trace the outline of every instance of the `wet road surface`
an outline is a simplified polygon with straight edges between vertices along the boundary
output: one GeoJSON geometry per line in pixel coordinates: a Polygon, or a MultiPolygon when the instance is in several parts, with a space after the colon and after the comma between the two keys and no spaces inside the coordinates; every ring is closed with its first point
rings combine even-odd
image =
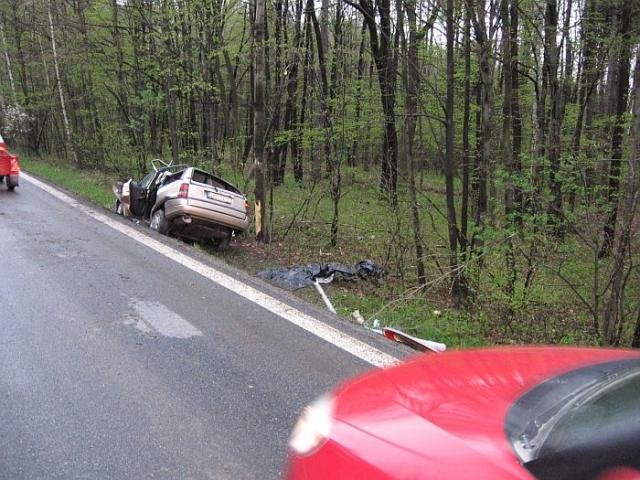
{"type": "MultiPolygon", "coordinates": [[[[67,205],[24,180],[13,195],[0,186],[0,475],[1,479],[278,478],[283,469],[288,434],[301,408],[344,378],[373,367],[367,363],[220,286],[67,205]]],[[[344,325],[317,309],[278,292],[171,239],[159,239],[171,247],[268,292],[299,309],[395,355],[399,352],[349,325],[344,325]]]]}

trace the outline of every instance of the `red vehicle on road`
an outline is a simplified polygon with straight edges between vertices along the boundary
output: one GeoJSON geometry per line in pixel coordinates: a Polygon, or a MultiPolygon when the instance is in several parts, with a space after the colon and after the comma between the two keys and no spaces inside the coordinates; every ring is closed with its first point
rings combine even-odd
{"type": "Polygon", "coordinates": [[[7,147],[1,135],[0,138],[0,182],[4,180],[9,191],[13,191],[19,184],[19,174],[20,170],[18,156],[8,152],[7,147]]]}
{"type": "Polygon", "coordinates": [[[405,479],[578,479],[621,480],[640,479],[640,353],[635,351],[578,348],[523,347],[506,349],[455,351],[421,356],[395,367],[370,373],[350,381],[305,409],[292,432],[287,477],[292,480],[333,479],[345,478],[374,480],[405,479]]]}

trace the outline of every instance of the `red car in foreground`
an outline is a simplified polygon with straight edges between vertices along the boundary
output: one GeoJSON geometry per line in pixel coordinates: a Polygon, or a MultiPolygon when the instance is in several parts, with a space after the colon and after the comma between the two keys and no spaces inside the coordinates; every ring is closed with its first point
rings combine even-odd
{"type": "Polygon", "coordinates": [[[635,351],[576,348],[529,347],[503,349],[458,351],[420,356],[398,366],[373,372],[349,381],[305,409],[292,432],[287,477],[291,480],[333,479],[342,478],[375,480],[382,479],[584,479],[619,480],[640,479],[640,353],[635,351]]]}
{"type": "Polygon", "coordinates": [[[4,180],[9,191],[13,191],[19,184],[19,174],[20,170],[18,156],[8,152],[7,147],[1,135],[0,138],[0,182],[4,180]]]}

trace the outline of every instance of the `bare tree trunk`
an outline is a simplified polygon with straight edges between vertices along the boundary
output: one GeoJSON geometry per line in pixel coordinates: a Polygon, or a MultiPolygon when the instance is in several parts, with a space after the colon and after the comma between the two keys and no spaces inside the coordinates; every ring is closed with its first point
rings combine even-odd
{"type": "MultiPolygon", "coordinates": [[[[545,180],[544,158],[547,151],[547,129],[548,123],[547,106],[548,81],[546,72],[549,68],[549,59],[545,52],[545,47],[541,46],[541,54],[543,58],[540,74],[540,65],[538,60],[538,65],[536,70],[537,74],[535,85],[536,93],[535,114],[536,124],[535,147],[535,162],[533,175],[534,191],[532,201],[534,211],[540,212],[545,180]]],[[[532,43],[532,53],[538,58],[538,46],[532,43]]]]}
{"type": "Polygon", "coordinates": [[[340,165],[332,146],[332,126],[330,104],[330,91],[327,73],[320,26],[316,16],[313,4],[313,0],[308,0],[307,9],[311,17],[313,23],[316,41],[316,46],[320,76],[321,93],[320,98],[322,123],[324,131],[324,152],[327,161],[330,166],[331,184],[331,195],[334,209],[332,218],[330,244],[335,247],[337,243],[339,212],[339,203],[341,195],[341,174],[340,165]]]}
{"type": "Polygon", "coordinates": [[[513,153],[513,140],[512,131],[513,121],[511,107],[512,109],[512,70],[511,65],[512,61],[511,56],[512,51],[511,42],[511,32],[509,6],[509,0],[501,0],[502,34],[503,78],[503,109],[502,142],[504,161],[507,173],[507,183],[505,191],[505,212],[509,220],[509,216],[514,212],[515,190],[514,172],[515,173],[513,153]]]}
{"type": "Polygon", "coordinates": [[[50,91],[51,87],[51,81],[49,73],[48,66],[44,52],[44,48],[42,42],[41,37],[38,37],[38,41],[40,53],[42,61],[45,78],[45,86],[46,84],[48,90],[46,91],[50,91]]]}
{"type": "MultiPolygon", "coordinates": [[[[145,89],[145,82],[143,66],[151,55],[151,43],[148,38],[152,27],[150,17],[145,9],[145,3],[141,0],[133,0],[136,16],[133,27],[131,41],[133,48],[135,95],[140,97],[145,89]]],[[[144,107],[137,102],[131,102],[130,105],[133,121],[129,121],[133,139],[137,152],[137,166],[138,174],[143,174],[146,169],[145,163],[147,150],[146,146],[145,123],[144,119],[146,112],[144,107]]],[[[149,114],[149,129],[152,153],[161,156],[161,146],[158,140],[157,115],[155,108],[151,108],[149,114]]]]}
{"type": "MultiPolygon", "coordinates": [[[[518,177],[522,174],[522,164],[520,156],[522,149],[522,121],[520,109],[519,76],[519,70],[518,68],[519,62],[518,29],[519,19],[519,0],[511,0],[510,13],[510,29],[511,59],[511,81],[512,85],[511,98],[512,133],[513,137],[513,174],[518,177]]],[[[515,182],[514,189],[514,195],[515,207],[518,212],[522,214],[523,206],[522,189],[519,185],[519,182],[515,182]]]]}
{"type": "Polygon", "coordinates": [[[177,164],[179,161],[180,141],[178,131],[177,93],[176,65],[178,56],[175,50],[173,37],[176,35],[171,31],[176,28],[175,19],[170,18],[170,10],[175,4],[169,0],[163,0],[162,5],[162,27],[164,31],[164,52],[160,53],[166,56],[167,61],[170,65],[164,69],[164,87],[167,100],[167,109],[166,113],[169,130],[172,158],[173,162],[177,164]]]}
{"type": "MultiPolygon", "coordinates": [[[[203,80],[211,87],[220,83],[219,76],[219,72],[215,72],[216,66],[219,71],[219,62],[210,58],[209,52],[218,50],[220,47],[216,30],[216,26],[217,22],[216,17],[221,16],[217,8],[217,2],[213,1],[204,3],[202,15],[203,17],[202,27],[201,52],[200,54],[203,80]]],[[[217,127],[216,116],[216,109],[220,95],[215,95],[209,91],[204,91],[203,108],[202,145],[205,151],[205,156],[213,168],[217,161],[216,140],[217,127]]]]}
{"type": "Polygon", "coordinates": [[[323,50],[324,52],[328,52],[329,46],[329,33],[328,35],[329,27],[329,14],[330,0],[321,0],[320,28],[321,39],[323,50]]]}
{"type": "MultiPolygon", "coordinates": [[[[296,95],[297,91],[298,68],[300,61],[300,51],[302,39],[301,21],[302,13],[302,0],[296,0],[296,9],[295,18],[293,50],[289,64],[286,83],[287,97],[285,108],[284,129],[292,133],[297,113],[296,95]]],[[[281,150],[281,156],[279,164],[278,175],[279,181],[283,182],[285,175],[287,159],[287,146],[285,143],[281,150]]],[[[299,140],[294,133],[288,143],[291,148],[292,157],[295,159],[297,153],[299,140]]]]}
{"type": "Polygon", "coordinates": [[[55,39],[54,28],[51,10],[51,4],[53,0],[47,0],[47,9],[50,33],[55,73],[56,77],[61,108],[67,148],[71,155],[72,160],[76,165],[78,161],[74,148],[71,128],[69,123],[61,79],[59,69],[59,65],[55,39]]]}
{"type": "MultiPolygon", "coordinates": [[[[629,250],[633,231],[633,226],[638,207],[640,192],[640,177],[638,157],[640,153],[640,49],[638,49],[635,68],[633,98],[634,96],[633,119],[631,137],[631,149],[625,187],[625,197],[621,212],[620,235],[614,254],[614,268],[611,280],[610,295],[604,309],[603,328],[603,339],[608,344],[617,345],[620,339],[619,335],[622,319],[624,291],[623,281],[625,274],[626,257],[630,255],[629,250]]],[[[635,328],[633,347],[640,347],[640,316],[635,328]]]]}
{"type": "Polygon", "coordinates": [[[113,41],[116,51],[116,59],[117,63],[116,70],[117,86],[115,95],[120,112],[122,116],[122,120],[129,135],[129,145],[137,149],[136,140],[136,132],[132,125],[129,98],[124,70],[124,54],[120,30],[118,10],[119,10],[118,0],[112,0],[111,4],[112,10],[112,35],[113,41]]]}
{"type": "MultiPolygon", "coordinates": [[[[330,80],[327,101],[328,115],[332,120],[334,112],[333,104],[337,93],[339,72],[344,62],[344,50],[342,28],[344,14],[342,5],[339,1],[335,6],[335,15],[333,37],[333,52],[331,66],[330,80]]],[[[340,158],[337,154],[338,149],[337,145],[333,145],[332,150],[335,158],[327,157],[327,173],[332,176],[334,163],[340,158]]],[[[337,143],[332,134],[328,141],[337,143]]],[[[325,56],[328,56],[328,52],[325,50],[325,56]]],[[[344,77],[341,73],[340,78],[344,77]]]]}
{"type": "Polygon", "coordinates": [[[255,103],[255,65],[252,57],[255,55],[255,41],[253,37],[253,27],[255,15],[255,3],[249,3],[245,10],[245,14],[243,17],[243,25],[245,25],[248,19],[252,29],[252,39],[251,50],[252,60],[249,67],[249,75],[250,95],[248,95],[246,107],[247,113],[245,129],[245,143],[242,155],[242,165],[245,165],[254,143],[254,136],[255,112],[253,107],[255,103]]]}
{"type": "MultiPolygon", "coordinates": [[[[481,229],[484,224],[488,206],[487,187],[489,164],[492,153],[491,147],[493,74],[490,58],[491,48],[489,37],[487,33],[485,5],[484,0],[476,3],[471,0],[466,0],[467,8],[470,14],[479,49],[478,53],[479,57],[480,83],[477,98],[480,109],[478,139],[477,143],[478,149],[476,157],[473,185],[475,192],[475,208],[474,217],[476,228],[481,229]]],[[[480,240],[476,239],[476,244],[481,244],[480,240]]]]}
{"type": "Polygon", "coordinates": [[[0,18],[0,38],[2,42],[2,47],[4,52],[4,56],[6,64],[8,77],[10,81],[10,86],[12,94],[12,99],[14,104],[18,104],[15,84],[14,79],[12,72],[11,63],[4,31],[4,22],[5,18],[3,14],[0,18]]]}
{"type": "Polygon", "coordinates": [[[599,254],[600,258],[609,256],[614,243],[619,199],[621,162],[622,154],[622,141],[625,121],[624,117],[627,110],[627,99],[629,87],[629,80],[631,48],[629,35],[630,31],[632,13],[630,9],[631,2],[623,2],[620,14],[619,42],[617,62],[615,67],[617,71],[615,75],[615,87],[612,91],[615,95],[615,119],[611,137],[611,148],[607,200],[609,212],[603,231],[603,244],[599,254]]]}
{"type": "Polygon", "coordinates": [[[564,233],[562,203],[562,183],[560,177],[560,152],[561,106],[561,91],[559,87],[558,75],[559,49],[556,42],[558,18],[557,5],[557,0],[547,0],[545,14],[545,39],[544,54],[548,67],[545,72],[546,82],[549,87],[551,110],[547,152],[550,165],[549,179],[552,198],[548,211],[551,225],[555,234],[561,237],[564,233]]]}
{"type": "MultiPolygon", "coordinates": [[[[282,77],[282,42],[285,13],[283,11],[283,5],[282,0],[276,0],[275,5],[276,14],[274,34],[275,46],[275,57],[273,90],[276,94],[270,104],[271,119],[268,128],[269,131],[276,132],[280,132],[281,114],[281,93],[284,89],[282,77]]],[[[278,186],[282,183],[279,176],[280,162],[280,155],[281,149],[271,144],[268,150],[268,162],[270,185],[272,187],[278,186]]],[[[273,203],[270,207],[273,208],[273,203]]]]}
{"type": "MultiPolygon", "coordinates": [[[[43,71],[45,79],[46,90],[50,96],[54,93],[50,76],[48,64],[45,55],[41,36],[38,36],[38,41],[39,51],[42,62],[43,71]]],[[[45,128],[46,116],[40,128],[40,133],[34,136],[36,142],[32,149],[37,153],[40,149],[42,143],[44,146],[44,151],[51,151],[51,149],[45,133],[45,128]]],[[[47,112],[47,118],[51,113],[47,112]]]]}
{"type": "Polygon", "coordinates": [[[424,252],[422,238],[422,232],[417,197],[415,178],[414,139],[416,126],[417,108],[417,96],[419,85],[418,44],[419,40],[416,18],[416,0],[405,0],[405,7],[407,15],[409,32],[409,42],[407,52],[406,87],[404,145],[409,171],[409,189],[411,205],[411,212],[416,262],[416,272],[419,285],[425,285],[426,277],[424,261],[424,252]]]}
{"type": "MultiPolygon", "coordinates": [[[[294,154],[294,178],[299,182],[303,181],[304,172],[302,160],[302,149],[299,147],[302,142],[303,133],[307,107],[307,99],[312,56],[312,22],[309,14],[305,11],[305,25],[304,29],[305,41],[305,48],[303,72],[303,84],[301,100],[301,106],[300,117],[296,134],[298,148],[294,154]]],[[[319,173],[314,168],[312,175],[315,181],[319,173]]]]}
{"type": "Polygon", "coordinates": [[[380,33],[378,33],[378,25],[373,5],[370,0],[359,0],[360,9],[364,16],[364,20],[368,27],[372,53],[376,64],[380,88],[381,102],[384,114],[384,130],[380,188],[391,195],[392,201],[396,202],[397,175],[398,171],[398,149],[395,116],[396,71],[391,44],[391,19],[390,0],[378,0],[377,5],[377,12],[380,18],[380,33]]]}
{"type": "MultiPolygon", "coordinates": [[[[502,35],[503,71],[503,120],[502,139],[504,162],[507,173],[507,183],[505,191],[504,203],[507,226],[512,226],[514,222],[513,216],[515,212],[516,192],[517,175],[516,162],[514,155],[514,141],[513,134],[514,130],[513,103],[513,77],[514,73],[512,56],[513,50],[512,40],[513,42],[509,0],[501,0],[502,35]]],[[[510,232],[507,232],[506,242],[509,248],[505,258],[507,271],[515,272],[515,260],[510,232]]],[[[509,275],[504,288],[506,294],[510,299],[513,295],[515,288],[515,275],[509,275]]]]}
{"type": "Polygon", "coordinates": [[[564,71],[562,81],[562,89],[560,107],[560,118],[564,120],[566,105],[570,100],[573,89],[573,68],[574,64],[573,53],[573,46],[570,33],[573,0],[566,0],[566,8],[564,14],[563,34],[565,54],[564,63],[564,71]]]}
{"type": "Polygon", "coordinates": [[[466,255],[468,243],[468,222],[469,200],[470,166],[471,159],[469,141],[471,90],[470,86],[471,68],[471,51],[470,47],[471,25],[469,6],[465,4],[464,15],[464,33],[463,44],[465,69],[464,84],[464,100],[462,140],[463,145],[462,174],[461,224],[460,241],[460,247],[463,255],[466,255]]]}
{"type": "Polygon", "coordinates": [[[578,156],[579,152],[585,114],[600,75],[597,69],[596,60],[598,45],[598,28],[597,26],[600,22],[597,16],[597,9],[595,5],[595,0],[586,0],[585,2],[581,33],[583,48],[582,46],[583,64],[578,93],[579,109],[573,136],[573,154],[578,156]]]}
{"type": "MultiPolygon", "coordinates": [[[[358,125],[361,117],[362,105],[362,93],[363,89],[362,83],[364,75],[365,63],[364,58],[367,27],[366,22],[363,22],[361,32],[361,39],[358,54],[357,71],[355,101],[355,117],[354,121],[356,125],[358,125]]],[[[357,164],[356,160],[358,152],[358,136],[356,136],[353,141],[351,152],[349,156],[349,162],[350,166],[354,166],[357,164]]]]}
{"type": "MultiPolygon", "coordinates": [[[[94,142],[93,149],[89,150],[98,161],[97,167],[101,168],[105,168],[106,153],[104,147],[104,138],[101,119],[98,110],[95,90],[96,90],[91,67],[88,63],[82,63],[81,75],[84,93],[84,102],[90,114],[94,137],[94,142]]],[[[82,53],[88,58],[90,54],[91,46],[85,12],[88,5],[81,2],[76,2],[76,13],[78,17],[78,26],[82,39],[82,53]]]]}
{"type": "MultiPolygon", "coordinates": [[[[582,47],[582,66],[578,86],[578,113],[572,139],[572,155],[575,160],[580,159],[581,144],[584,129],[586,136],[591,137],[591,116],[587,114],[592,111],[593,97],[600,75],[597,57],[601,42],[600,38],[602,21],[598,16],[598,11],[595,0],[586,0],[583,12],[581,33],[582,47]]],[[[587,164],[583,180],[588,193],[592,187],[591,182],[593,169],[587,164]]],[[[575,206],[575,194],[571,193],[570,198],[571,207],[575,206]]]]}
{"type": "Polygon", "coordinates": [[[256,241],[268,244],[269,238],[266,199],[266,191],[264,166],[265,158],[265,142],[266,128],[265,105],[265,25],[266,16],[265,0],[256,0],[254,24],[254,62],[255,76],[254,89],[255,93],[254,116],[254,144],[253,148],[254,158],[255,192],[255,219],[256,241]]]}
{"type": "Polygon", "coordinates": [[[454,12],[454,0],[447,0],[446,7],[447,74],[446,117],[446,149],[444,171],[445,169],[446,196],[449,248],[449,262],[452,284],[451,288],[453,300],[456,306],[460,304],[462,299],[461,276],[459,269],[457,252],[458,238],[458,231],[455,208],[455,194],[454,185],[455,163],[454,140],[454,117],[453,113],[454,105],[454,22],[453,18],[454,12]]]}
{"type": "MultiPolygon", "coordinates": [[[[25,28],[19,15],[21,13],[18,9],[16,4],[14,4],[12,23],[13,23],[14,37],[15,44],[14,47],[19,66],[20,76],[20,86],[22,93],[22,101],[24,106],[29,110],[31,106],[32,101],[29,89],[29,82],[26,55],[26,49],[22,41],[22,36],[25,28]]],[[[66,148],[66,143],[64,140],[60,143],[66,148]]],[[[51,6],[48,3],[49,10],[51,6]]],[[[67,154],[65,149],[65,155],[67,154]]]]}

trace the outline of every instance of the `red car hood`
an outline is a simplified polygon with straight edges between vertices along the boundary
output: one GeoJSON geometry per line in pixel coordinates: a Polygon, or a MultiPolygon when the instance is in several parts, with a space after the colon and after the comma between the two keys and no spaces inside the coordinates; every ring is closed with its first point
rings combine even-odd
{"type": "MultiPolygon", "coordinates": [[[[398,449],[415,458],[423,458],[419,468],[433,467],[432,474],[435,479],[440,469],[450,475],[452,471],[460,472],[457,478],[464,478],[463,472],[474,472],[473,478],[532,478],[521,466],[511,447],[505,434],[505,419],[510,406],[523,394],[543,381],[571,370],[596,363],[626,358],[638,358],[638,352],[613,350],[538,347],[534,348],[512,348],[476,351],[472,350],[423,355],[394,368],[378,371],[350,381],[337,391],[334,418],[344,426],[336,429],[336,436],[347,434],[352,441],[344,442],[332,435],[339,444],[358,445],[353,440],[358,431],[375,438],[392,450],[398,449]]],[[[397,467],[387,460],[380,462],[378,457],[384,454],[382,447],[378,451],[369,447],[352,453],[383,469],[397,467]]]]}

